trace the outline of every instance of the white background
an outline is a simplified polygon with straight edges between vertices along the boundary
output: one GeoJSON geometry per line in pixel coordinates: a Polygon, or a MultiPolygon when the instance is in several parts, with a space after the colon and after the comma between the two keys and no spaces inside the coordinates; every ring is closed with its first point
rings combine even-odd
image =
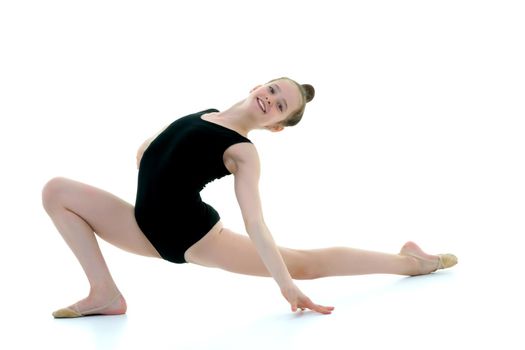
{"type": "MultiPolygon", "coordinates": [[[[132,347],[211,349],[256,348],[289,349],[319,346],[346,349],[474,347],[524,348],[519,332],[524,310],[522,237],[525,232],[525,64],[525,12],[520,1],[242,1],[1,1],[0,6],[0,221],[0,253],[2,323],[0,348],[27,348],[128,349],[132,347]],[[255,132],[249,135],[261,154],[262,166],[261,190],[266,220],[278,244],[301,249],[337,245],[396,252],[406,240],[414,240],[431,253],[454,252],[461,262],[455,268],[424,277],[376,276],[342,277],[297,283],[316,302],[336,306],[333,315],[293,314],[271,279],[242,276],[190,265],[179,265],[133,256],[101,242],[108,263],[129,305],[127,316],[86,318],[81,320],[53,320],[50,312],[84,297],[89,289],[82,271],[41,206],[41,188],[53,176],[65,176],[103,188],[133,203],[136,191],[135,153],[142,141],[176,118],[208,108],[224,109],[246,96],[253,86],[284,75],[315,86],[317,93],[300,124],[279,134],[255,132]]],[[[244,231],[229,177],[206,186],[202,196],[219,211],[227,228],[244,231]]]]}

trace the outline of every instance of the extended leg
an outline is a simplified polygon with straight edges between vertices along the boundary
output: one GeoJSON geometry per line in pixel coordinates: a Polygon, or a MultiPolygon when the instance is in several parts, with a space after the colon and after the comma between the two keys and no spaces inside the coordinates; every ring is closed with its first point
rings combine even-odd
{"type": "MultiPolygon", "coordinates": [[[[433,272],[437,266],[439,257],[435,255],[424,255],[425,259],[419,259],[404,253],[413,252],[416,246],[410,246],[399,254],[390,254],[344,247],[307,250],[301,250],[279,247],[281,253],[293,279],[312,279],[331,276],[342,276],[380,273],[406,275],[417,275],[433,272]]],[[[249,237],[235,233],[227,229],[222,229],[207,235],[193,246],[186,253],[186,261],[210,267],[217,267],[229,271],[244,274],[260,276],[270,276],[249,237]]]]}

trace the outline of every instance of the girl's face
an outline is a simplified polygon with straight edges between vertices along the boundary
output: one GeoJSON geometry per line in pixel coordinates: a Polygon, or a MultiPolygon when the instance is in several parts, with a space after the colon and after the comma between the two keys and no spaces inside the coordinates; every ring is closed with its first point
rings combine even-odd
{"type": "Polygon", "coordinates": [[[252,89],[248,98],[250,109],[253,113],[260,121],[261,126],[272,131],[279,131],[284,128],[278,124],[289,116],[292,112],[296,111],[300,108],[302,101],[302,97],[300,91],[294,83],[285,79],[280,79],[252,89]]]}

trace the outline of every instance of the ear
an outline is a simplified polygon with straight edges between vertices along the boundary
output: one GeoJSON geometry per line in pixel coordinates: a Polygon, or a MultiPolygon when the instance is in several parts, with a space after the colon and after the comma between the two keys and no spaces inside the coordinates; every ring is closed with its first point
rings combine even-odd
{"type": "Polygon", "coordinates": [[[268,130],[274,132],[279,132],[283,130],[285,128],[281,125],[279,124],[275,124],[277,125],[269,126],[267,128],[268,130]]]}
{"type": "Polygon", "coordinates": [[[251,89],[250,92],[251,93],[255,90],[262,86],[263,85],[257,85],[257,86],[251,89]]]}

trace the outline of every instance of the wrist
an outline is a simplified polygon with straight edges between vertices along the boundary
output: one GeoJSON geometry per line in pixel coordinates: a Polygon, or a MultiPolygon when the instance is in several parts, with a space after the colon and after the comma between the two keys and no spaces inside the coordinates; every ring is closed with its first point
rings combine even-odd
{"type": "Polygon", "coordinates": [[[294,284],[293,280],[289,280],[291,281],[284,282],[279,284],[280,290],[282,291],[286,291],[291,290],[296,288],[295,284],[294,284]]]}

